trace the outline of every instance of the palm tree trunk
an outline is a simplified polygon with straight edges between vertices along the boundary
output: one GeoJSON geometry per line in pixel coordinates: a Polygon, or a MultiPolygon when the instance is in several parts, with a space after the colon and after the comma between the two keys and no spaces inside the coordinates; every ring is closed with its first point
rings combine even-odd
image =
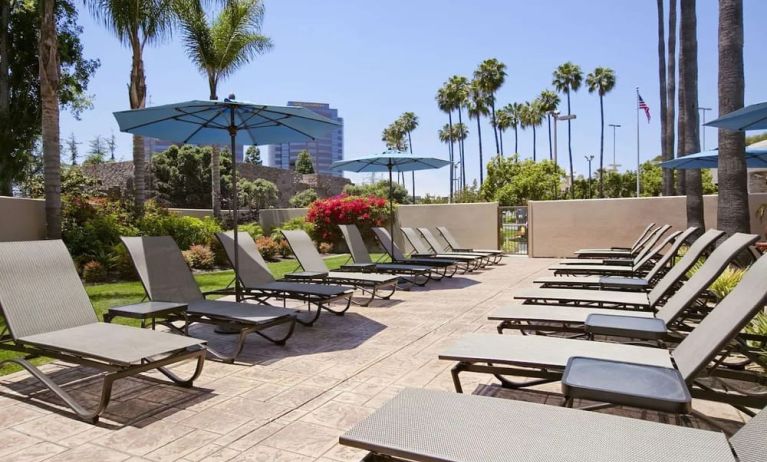
{"type": "MultiPolygon", "coordinates": [[[[133,30],[130,39],[132,50],[132,63],[129,88],[129,99],[131,109],[137,109],[144,108],[146,104],[146,84],[143,59],[143,44],[140,39],[136,30],[133,30]]],[[[143,210],[143,205],[146,198],[146,173],[144,143],[143,137],[134,134],[133,139],[134,188],[134,197],[136,213],[140,215],[143,210]]]]}
{"type": "MultiPolygon", "coordinates": [[[[476,118],[477,122],[478,137],[479,151],[479,155],[480,171],[479,169],[480,177],[480,187],[483,182],[483,173],[484,169],[483,158],[482,142],[481,135],[481,124],[480,122],[481,118],[478,113],[476,118]]],[[[465,177],[464,180],[465,183],[465,177]]]]}
{"type": "Polygon", "coordinates": [[[535,163],[537,159],[536,142],[536,129],[535,125],[532,126],[533,132],[533,160],[535,163]]]}
{"type": "MultiPolygon", "coordinates": [[[[719,130],[719,153],[718,178],[719,192],[717,214],[717,227],[729,234],[739,232],[748,233],[750,229],[750,222],[748,198],[748,179],[745,160],[742,154],[745,149],[745,137],[743,132],[719,130]]],[[[742,0],[719,0],[719,74],[718,78],[719,114],[725,114],[744,107],[744,75],[743,52],[744,35],[743,26],[743,7],[742,0]]]]}
{"type": "MultiPolygon", "coordinates": [[[[666,94],[666,128],[663,139],[666,154],[669,160],[674,159],[675,131],[675,110],[676,76],[676,45],[677,23],[677,5],[676,0],[669,0],[668,44],[667,53],[667,68],[666,77],[667,81],[666,94]]],[[[663,185],[664,195],[671,196],[676,195],[676,189],[674,181],[674,171],[670,169],[663,169],[663,185]]]]}
{"type": "MultiPolygon", "coordinates": [[[[412,195],[412,201],[414,205],[416,203],[415,182],[415,170],[411,171],[412,189],[411,193],[412,195]]],[[[409,150],[411,155],[413,154],[412,140],[410,131],[407,132],[409,150]]]]}
{"type": "Polygon", "coordinates": [[[514,149],[515,154],[518,153],[518,127],[516,124],[514,127],[515,145],[515,151],[514,149]]]}
{"type": "Polygon", "coordinates": [[[39,67],[40,89],[42,112],[42,141],[44,172],[44,180],[46,223],[46,234],[49,239],[57,239],[61,237],[61,189],[60,164],[59,102],[58,98],[59,78],[59,61],[54,0],[43,0],[39,44],[39,67]]]}
{"type": "MultiPolygon", "coordinates": [[[[604,157],[604,115],[603,96],[600,92],[600,115],[601,119],[600,146],[599,168],[601,172],[604,167],[603,163],[604,157]]],[[[599,188],[599,198],[605,197],[603,195],[603,179],[600,175],[599,188]]]]}
{"type": "MultiPolygon", "coordinates": [[[[465,165],[465,151],[464,138],[460,137],[458,141],[459,143],[459,151],[461,167],[461,177],[462,187],[464,190],[466,186],[466,182],[465,180],[466,176],[465,165]]],[[[458,108],[458,115],[459,123],[463,127],[462,120],[462,111],[460,105],[458,108]]]]}
{"type": "MultiPolygon", "coordinates": [[[[570,182],[569,180],[570,192],[571,198],[574,199],[574,189],[572,186],[574,182],[574,176],[573,163],[571,143],[571,121],[569,118],[567,122],[568,130],[568,150],[569,160],[570,182]]],[[[570,92],[568,88],[567,95],[567,102],[568,116],[571,115],[571,105],[570,92]]]]}
{"type": "MultiPolygon", "coordinates": [[[[10,78],[8,62],[9,55],[8,50],[9,25],[10,17],[10,2],[7,0],[0,0],[0,139],[5,140],[10,139],[8,131],[7,122],[9,116],[10,102],[9,80],[10,78]]],[[[12,195],[12,181],[10,173],[0,171],[0,195],[4,195],[8,196],[12,195]]],[[[0,150],[0,158],[8,159],[11,156],[4,144],[1,152],[0,150]]],[[[0,161],[0,170],[2,170],[2,161],[0,161]]]]}
{"type": "Polygon", "coordinates": [[[551,123],[551,116],[548,112],[547,115],[547,122],[548,138],[549,152],[550,156],[550,160],[553,161],[553,149],[552,144],[551,123]]]}
{"type": "Polygon", "coordinates": [[[496,153],[498,154],[501,152],[500,149],[498,131],[496,124],[496,116],[495,111],[494,100],[491,99],[490,104],[491,102],[491,107],[492,125],[494,133],[494,137],[496,149],[496,153]]]}
{"type": "MultiPolygon", "coordinates": [[[[664,0],[657,0],[658,38],[658,62],[659,82],[660,104],[661,145],[661,157],[663,161],[669,160],[669,153],[667,152],[666,137],[668,136],[667,107],[667,100],[666,93],[667,89],[666,70],[665,29],[664,0]]],[[[673,170],[667,169],[663,169],[662,176],[662,189],[665,196],[668,189],[668,179],[669,173],[673,179],[673,170]]],[[[601,197],[602,183],[600,180],[600,195],[601,197]]]]}
{"type": "MultiPolygon", "coordinates": [[[[214,145],[211,152],[211,188],[212,210],[213,216],[217,219],[221,219],[221,194],[220,171],[220,166],[221,164],[219,147],[214,145]]],[[[210,93],[209,98],[214,101],[218,100],[217,93],[217,81],[213,76],[209,76],[209,89],[210,93]]]]}
{"type": "MultiPolygon", "coordinates": [[[[680,108],[680,112],[684,111],[684,155],[700,151],[698,99],[698,70],[696,29],[697,29],[696,0],[681,0],[680,65],[683,70],[680,74],[680,85],[684,86],[683,104],[680,108]]],[[[687,169],[685,173],[685,177],[687,204],[687,227],[694,226],[705,229],[702,193],[701,171],[697,169],[687,169]]]]}
{"type": "Polygon", "coordinates": [[[499,130],[500,151],[499,154],[502,158],[503,156],[504,147],[503,144],[503,130],[499,130]]]}
{"type": "MultiPolygon", "coordinates": [[[[449,202],[452,203],[454,195],[454,174],[455,170],[454,165],[454,155],[453,134],[452,115],[452,111],[448,112],[449,120],[449,128],[450,132],[449,141],[449,150],[450,170],[449,179],[450,177],[449,194],[449,202]]],[[[460,108],[459,113],[460,115],[460,108]]]]}

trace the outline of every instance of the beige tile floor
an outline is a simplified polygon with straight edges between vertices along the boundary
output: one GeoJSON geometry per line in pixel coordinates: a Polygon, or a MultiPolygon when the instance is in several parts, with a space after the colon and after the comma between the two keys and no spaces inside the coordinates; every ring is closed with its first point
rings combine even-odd
{"type": "MultiPolygon", "coordinates": [[[[486,320],[487,312],[510,301],[515,289],[529,287],[534,276],[545,273],[552,260],[509,257],[502,266],[398,293],[390,301],[378,302],[367,308],[353,307],[345,317],[324,314],[314,328],[299,328],[284,348],[271,345],[252,335],[238,364],[230,365],[207,360],[203,374],[192,389],[182,389],[154,379],[126,379],[116,383],[113,400],[100,423],[95,426],[75,420],[53,397],[22,372],[0,378],[0,461],[67,461],[189,461],[359,461],[366,454],[337,444],[338,436],[379,407],[405,386],[452,390],[449,362],[437,360],[437,353],[459,335],[476,331],[494,332],[494,324],[486,320]]],[[[462,374],[465,391],[472,393],[559,404],[558,383],[526,391],[501,390],[488,375],[462,374]]],[[[54,362],[42,368],[77,397],[95,403],[100,383],[90,370],[54,362]]],[[[727,406],[696,402],[695,408],[736,428],[744,419],[727,406]]],[[[193,332],[219,348],[232,347],[230,338],[213,334],[209,328],[201,327],[193,332]]],[[[623,409],[607,411],[653,420],[675,422],[674,417],[623,409]]]]}

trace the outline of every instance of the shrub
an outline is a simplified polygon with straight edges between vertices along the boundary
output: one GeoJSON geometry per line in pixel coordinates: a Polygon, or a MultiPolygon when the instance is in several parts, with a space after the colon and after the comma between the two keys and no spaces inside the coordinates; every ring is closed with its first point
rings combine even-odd
{"type": "Polygon", "coordinates": [[[110,271],[114,271],[121,280],[136,280],[137,276],[127,249],[121,242],[113,246],[110,256],[108,267],[110,271]]]}
{"type": "Polygon", "coordinates": [[[196,244],[209,246],[215,241],[215,233],[221,231],[221,227],[212,217],[199,218],[178,215],[170,212],[166,209],[159,206],[151,200],[145,206],[144,216],[139,220],[138,227],[143,235],[154,236],[170,235],[175,240],[180,248],[188,248],[196,244]]]}
{"type": "Polygon", "coordinates": [[[745,270],[744,269],[729,267],[709,286],[708,290],[720,301],[735,288],[745,274],[745,270]]]}
{"type": "Polygon", "coordinates": [[[293,207],[301,208],[310,206],[309,205],[320,197],[315,190],[310,188],[299,192],[289,199],[289,204],[293,207]]]}
{"type": "Polygon", "coordinates": [[[202,245],[192,245],[189,249],[183,252],[184,258],[190,267],[196,269],[211,269],[214,267],[215,259],[215,254],[208,246],[202,245]]]}
{"type": "MultiPolygon", "coordinates": [[[[389,183],[386,179],[374,183],[354,185],[356,184],[348,184],[344,186],[343,193],[352,196],[360,196],[389,197],[389,183]]],[[[407,189],[402,185],[395,182],[393,185],[392,196],[395,203],[400,203],[407,204],[412,202],[412,198],[407,189]]]]}
{"type": "Polygon", "coordinates": [[[283,239],[279,241],[276,241],[279,247],[279,253],[281,257],[285,258],[289,257],[292,253],[292,251],[288,243],[285,239],[283,239]]]}
{"type": "Polygon", "coordinates": [[[284,241],[284,237],[281,232],[284,230],[302,230],[311,236],[313,236],[315,227],[313,223],[307,222],[304,217],[296,217],[284,223],[279,227],[274,228],[271,234],[271,238],[280,244],[284,241]]]}
{"type": "Polygon", "coordinates": [[[311,233],[315,241],[335,243],[340,241],[342,237],[337,224],[356,224],[364,234],[372,226],[385,226],[387,216],[387,201],[380,197],[367,197],[347,196],[343,194],[332,198],[315,201],[310,207],[305,220],[315,225],[311,233]]]}
{"type": "Polygon", "coordinates": [[[280,252],[280,244],[279,244],[271,238],[266,236],[261,236],[256,240],[256,244],[258,248],[261,255],[267,260],[274,260],[276,255],[280,252]]]}
{"type": "Polygon", "coordinates": [[[95,260],[91,260],[84,264],[82,271],[82,276],[84,281],[89,283],[102,282],[106,280],[107,272],[105,266],[100,262],[95,260]]]}
{"type": "Polygon", "coordinates": [[[239,231],[247,232],[254,240],[264,235],[263,229],[259,223],[254,222],[243,224],[238,226],[239,231]]]}
{"type": "Polygon", "coordinates": [[[321,242],[318,247],[319,252],[322,254],[328,254],[332,252],[334,247],[335,246],[331,243],[327,242],[321,242]]]}

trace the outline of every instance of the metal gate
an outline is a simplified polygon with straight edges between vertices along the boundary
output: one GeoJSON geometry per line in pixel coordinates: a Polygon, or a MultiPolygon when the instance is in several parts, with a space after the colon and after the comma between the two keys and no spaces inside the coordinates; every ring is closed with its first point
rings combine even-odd
{"type": "Polygon", "coordinates": [[[507,254],[516,255],[528,255],[528,222],[527,224],[528,208],[525,206],[515,206],[513,207],[499,207],[499,225],[500,229],[499,236],[500,237],[499,248],[507,254]]]}

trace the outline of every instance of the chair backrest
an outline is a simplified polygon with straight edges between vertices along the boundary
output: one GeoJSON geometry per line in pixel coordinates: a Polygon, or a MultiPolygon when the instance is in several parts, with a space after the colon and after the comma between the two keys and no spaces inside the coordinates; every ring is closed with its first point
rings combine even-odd
{"type": "Polygon", "coordinates": [[[701,293],[723,272],[731,261],[744,249],[758,239],[757,235],[737,233],[730,237],[716,248],[691,278],[687,281],[671,296],[657,313],[657,317],[668,324],[675,319],[698,298],[701,293]]]}
{"type": "Polygon", "coordinates": [[[181,252],[175,241],[169,236],[144,236],[140,237],[120,237],[126,247],[136,270],[147,294],[151,300],[186,303],[204,298],[195,280],[191,271],[184,260],[181,252]]]}
{"type": "MultiPolygon", "coordinates": [[[[688,240],[693,239],[698,230],[698,227],[690,227],[677,236],[678,237],[670,248],[655,264],[645,277],[646,281],[653,281],[660,271],[669,264],[670,260],[678,254],[679,250],[688,240]]],[[[656,248],[657,249],[662,249],[665,243],[656,248]]]]}
{"type": "Polygon", "coordinates": [[[281,232],[287,240],[290,247],[299,263],[304,270],[308,272],[321,272],[325,273],[330,271],[307,233],[302,230],[282,230],[281,232]]]}
{"type": "Polygon", "coordinates": [[[698,238],[688,249],[686,253],[657,283],[648,295],[648,299],[652,307],[667,295],[685,275],[688,269],[695,263],[708,247],[714,244],[720,237],[724,235],[722,231],[711,229],[698,238]]]}
{"type": "Polygon", "coordinates": [[[639,259],[635,259],[636,262],[633,267],[633,271],[638,271],[643,267],[651,262],[652,258],[659,256],[662,258],[661,252],[667,245],[675,241],[676,238],[682,234],[682,231],[677,231],[667,236],[661,243],[653,248],[649,251],[645,253],[643,257],[639,259]]]}
{"type": "Polygon", "coordinates": [[[67,249],[62,240],[44,241],[4,242],[0,243],[0,307],[12,337],[16,339],[97,322],[97,317],[67,249]]]}
{"type": "Polygon", "coordinates": [[[732,436],[729,441],[740,462],[764,462],[765,458],[765,441],[767,441],[767,408],[763,409],[732,436]]]}
{"type": "Polygon", "coordinates": [[[449,251],[428,228],[423,227],[419,227],[418,230],[429,245],[433,250],[436,253],[444,252],[449,251]]]}
{"type": "Polygon", "coordinates": [[[414,228],[406,227],[400,228],[407,239],[414,249],[416,253],[423,254],[431,254],[435,253],[423,242],[417,232],[414,228]]]}
{"type": "Polygon", "coordinates": [[[723,348],[730,341],[737,335],[767,302],[767,254],[758,260],[748,269],[739,283],[685,338],[672,353],[674,359],[678,369],[687,382],[696,376],[723,348]]]}
{"type": "Polygon", "coordinates": [[[407,259],[399,247],[394,242],[393,244],[389,231],[382,227],[373,227],[372,229],[381,246],[388,255],[395,261],[404,261],[407,259]]]}
{"type": "Polygon", "coordinates": [[[343,225],[338,225],[344,237],[346,243],[349,249],[355,263],[373,263],[366,245],[359,230],[356,225],[350,224],[341,224],[343,225]]]}
{"type": "Polygon", "coordinates": [[[649,238],[645,242],[643,246],[634,256],[634,262],[636,263],[644,259],[649,255],[652,257],[652,251],[657,243],[660,239],[667,231],[671,229],[671,225],[665,225],[656,229],[651,232],[649,238]]]}
{"type": "Polygon", "coordinates": [[[461,246],[446,226],[438,226],[437,229],[452,250],[464,248],[466,247],[461,246]]]}
{"type": "MultiPolygon", "coordinates": [[[[260,253],[254,240],[247,232],[238,232],[238,244],[239,248],[238,261],[238,277],[240,281],[245,288],[252,287],[276,281],[260,253]]],[[[217,238],[221,244],[230,263],[234,267],[234,254],[235,248],[233,231],[215,233],[217,238]]]]}
{"type": "Polygon", "coordinates": [[[648,237],[649,233],[654,229],[655,223],[651,223],[647,225],[647,226],[632,245],[630,248],[631,252],[634,253],[640,248],[648,237]]]}

